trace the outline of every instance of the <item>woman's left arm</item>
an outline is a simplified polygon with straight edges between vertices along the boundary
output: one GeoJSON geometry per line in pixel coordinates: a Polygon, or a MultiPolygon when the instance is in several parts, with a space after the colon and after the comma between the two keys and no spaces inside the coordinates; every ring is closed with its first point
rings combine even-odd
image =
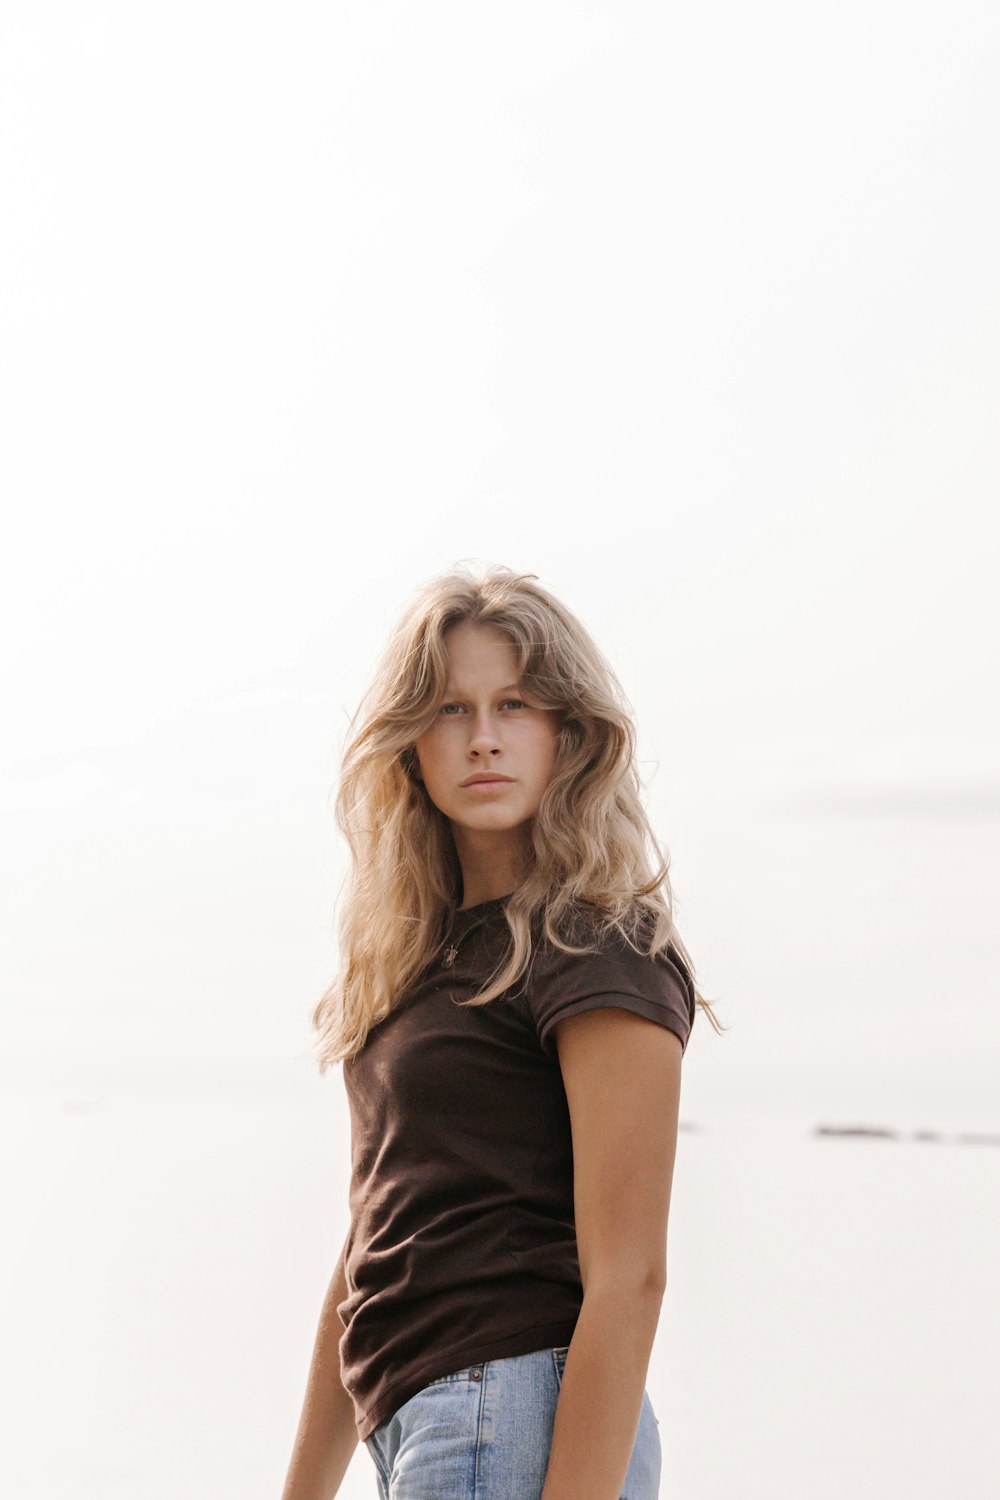
{"type": "Polygon", "coordinates": [[[649,1362],[667,1281],[667,1232],[679,1113],[682,1041],[672,1030],[613,1004],[564,1018],[553,1028],[572,1124],[576,1234],[584,1297],[566,1361],[541,1500],[619,1500],[637,1435],[649,1362]]]}

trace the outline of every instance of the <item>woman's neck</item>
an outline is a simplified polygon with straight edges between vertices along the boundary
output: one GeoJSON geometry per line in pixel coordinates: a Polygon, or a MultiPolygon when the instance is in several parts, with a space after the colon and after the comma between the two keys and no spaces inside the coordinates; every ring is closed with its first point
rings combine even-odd
{"type": "Polygon", "coordinates": [[[468,830],[452,827],[462,875],[462,899],[458,909],[462,910],[508,896],[522,883],[529,863],[530,849],[525,847],[526,835],[519,829],[517,839],[471,837],[468,830]]]}

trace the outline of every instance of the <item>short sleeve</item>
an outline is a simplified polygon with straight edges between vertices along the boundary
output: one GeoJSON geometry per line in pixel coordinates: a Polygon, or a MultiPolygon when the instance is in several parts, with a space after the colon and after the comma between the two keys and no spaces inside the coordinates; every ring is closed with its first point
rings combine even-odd
{"type": "Polygon", "coordinates": [[[586,954],[568,954],[546,942],[535,958],[527,998],[543,1050],[554,1059],[558,1056],[553,1031],[556,1022],[570,1015],[601,1008],[628,1009],[675,1032],[685,1050],[696,1012],[695,986],[687,968],[673,944],[651,956],[635,951],[616,930],[600,940],[599,951],[586,954]]]}

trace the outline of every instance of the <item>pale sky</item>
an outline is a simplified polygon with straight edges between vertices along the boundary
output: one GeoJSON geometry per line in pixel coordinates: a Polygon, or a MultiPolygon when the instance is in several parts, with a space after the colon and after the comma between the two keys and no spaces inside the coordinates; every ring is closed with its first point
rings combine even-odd
{"type": "Polygon", "coordinates": [[[330,810],[344,731],[409,592],[458,559],[528,569],[578,613],[612,662],[636,711],[651,818],[670,859],[680,929],[729,1032],[718,1040],[702,1017],[686,1057],[684,1114],[787,1110],[807,1120],[998,1125],[997,837],[1000,815],[996,657],[1000,209],[995,191],[1000,14],[992,4],[505,5],[8,4],[0,26],[0,168],[6,225],[0,249],[5,731],[0,745],[4,910],[0,1081],[82,1100],[121,1090],[340,1091],[311,1061],[310,1009],[335,970],[334,907],[346,859],[330,810]]]}

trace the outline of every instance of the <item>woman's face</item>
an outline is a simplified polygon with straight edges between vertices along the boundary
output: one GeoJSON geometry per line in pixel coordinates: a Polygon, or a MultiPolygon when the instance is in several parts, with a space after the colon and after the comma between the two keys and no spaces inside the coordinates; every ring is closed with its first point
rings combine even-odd
{"type": "Polygon", "coordinates": [[[421,775],[431,801],[452,823],[457,839],[461,832],[505,834],[521,827],[534,816],[554,772],[560,723],[557,711],[539,707],[519,690],[515,647],[494,627],[463,622],[446,630],[445,643],[449,668],[446,695],[432,727],[414,743],[421,775]],[[510,778],[476,786],[467,784],[470,777],[484,773],[510,778]]]}

